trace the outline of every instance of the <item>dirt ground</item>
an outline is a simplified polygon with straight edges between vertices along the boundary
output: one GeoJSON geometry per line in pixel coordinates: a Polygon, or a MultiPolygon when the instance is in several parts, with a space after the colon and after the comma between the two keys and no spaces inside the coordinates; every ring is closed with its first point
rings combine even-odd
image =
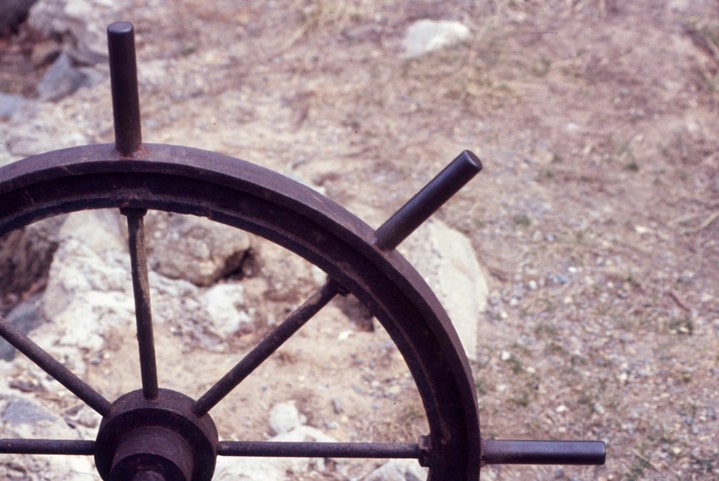
{"type": "MultiPolygon", "coordinates": [[[[463,149],[470,149],[483,159],[484,172],[438,213],[439,218],[470,236],[490,281],[489,307],[481,320],[479,361],[473,364],[484,437],[598,439],[607,441],[608,461],[603,467],[485,467],[482,480],[719,480],[719,142],[717,138],[719,95],[719,4],[707,1],[635,1],[461,2],[279,1],[257,4],[222,0],[188,0],[176,5],[157,0],[127,8],[127,18],[136,25],[145,140],[221,151],[312,182],[344,207],[365,204],[390,214],[463,149]],[[401,58],[401,41],[408,24],[422,18],[460,20],[472,30],[471,39],[463,43],[410,61],[401,58]]],[[[113,139],[106,84],[58,104],[93,143],[113,139]]],[[[387,366],[399,365],[382,335],[356,331],[357,347],[368,342],[387,366]]],[[[404,436],[414,437],[424,421],[413,409],[399,412],[404,436]]],[[[327,390],[339,384],[346,370],[371,368],[349,364],[331,375],[327,390]]],[[[397,423],[375,424],[378,440],[395,434],[397,423]]],[[[272,363],[295,366],[292,352],[272,363]]],[[[338,349],[336,359],[350,359],[338,349]]]]}

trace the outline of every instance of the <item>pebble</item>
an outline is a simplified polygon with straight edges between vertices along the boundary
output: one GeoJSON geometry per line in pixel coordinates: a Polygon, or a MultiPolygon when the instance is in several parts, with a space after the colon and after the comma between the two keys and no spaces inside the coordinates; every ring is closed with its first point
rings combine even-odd
{"type": "Polygon", "coordinates": [[[415,58],[420,57],[430,52],[456,44],[469,38],[470,34],[469,28],[465,25],[456,21],[439,21],[424,19],[415,22],[409,27],[403,41],[404,53],[404,58],[415,58]]]}

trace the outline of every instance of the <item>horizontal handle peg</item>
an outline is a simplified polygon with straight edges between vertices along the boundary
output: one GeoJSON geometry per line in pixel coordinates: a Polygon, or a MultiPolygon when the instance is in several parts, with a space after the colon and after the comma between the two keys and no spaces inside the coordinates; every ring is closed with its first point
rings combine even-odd
{"type": "Polygon", "coordinates": [[[483,464],[513,464],[568,465],[604,465],[606,457],[606,446],[604,442],[598,441],[533,441],[525,440],[482,440],[482,452],[483,464]]]}

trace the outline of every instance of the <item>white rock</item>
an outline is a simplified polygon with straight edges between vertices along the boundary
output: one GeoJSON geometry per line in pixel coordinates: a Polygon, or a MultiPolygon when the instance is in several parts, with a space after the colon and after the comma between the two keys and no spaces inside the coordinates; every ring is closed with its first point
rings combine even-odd
{"type": "Polygon", "coordinates": [[[271,409],[269,421],[271,429],[277,434],[284,434],[294,429],[302,424],[301,416],[294,401],[289,401],[277,404],[271,409]]]}
{"type": "Polygon", "coordinates": [[[427,475],[427,470],[419,465],[417,461],[411,460],[391,460],[373,471],[364,478],[363,481],[422,481],[426,479],[427,475]]]}
{"type": "Polygon", "coordinates": [[[456,44],[465,40],[470,37],[470,29],[465,25],[456,21],[439,21],[424,19],[415,22],[409,27],[403,40],[404,54],[404,58],[414,58],[419,57],[433,51],[456,44]]]}
{"type": "Polygon", "coordinates": [[[486,278],[480,266],[470,240],[462,233],[437,220],[430,219],[426,222],[401,245],[399,249],[408,259],[427,282],[438,297],[453,323],[463,347],[469,359],[476,360],[479,331],[479,322],[481,314],[486,308],[488,289],[486,278]]]}
{"type": "MultiPolygon", "coordinates": [[[[478,261],[470,240],[462,233],[448,226],[439,220],[430,218],[404,241],[398,249],[422,276],[437,297],[449,316],[468,358],[477,361],[478,336],[489,335],[480,332],[481,313],[485,310],[489,294],[486,276],[478,261]]],[[[371,225],[378,226],[390,216],[363,204],[355,204],[349,209],[371,225]]]]}
{"type": "MultiPolygon", "coordinates": [[[[270,441],[283,442],[311,442],[315,443],[328,442],[337,442],[336,439],[311,426],[299,425],[294,428],[290,431],[280,434],[270,439],[270,441]]],[[[324,471],[325,465],[323,458],[286,458],[278,460],[278,464],[283,467],[285,471],[298,474],[313,469],[317,471],[324,471]]]]}
{"type": "Polygon", "coordinates": [[[72,147],[90,143],[89,139],[86,135],[80,122],[68,121],[67,115],[62,105],[56,103],[36,102],[28,102],[15,111],[11,117],[7,133],[3,138],[6,148],[13,157],[24,157],[43,153],[63,148],[72,147]]]}
{"type": "Polygon", "coordinates": [[[244,305],[244,293],[242,285],[237,283],[228,283],[226,284],[218,284],[208,289],[202,296],[202,302],[208,314],[209,327],[217,336],[226,337],[244,331],[252,330],[254,315],[253,310],[244,305]]]}
{"type": "MultiPolygon", "coordinates": [[[[217,464],[213,481],[284,481],[288,479],[295,479],[301,474],[313,469],[319,471],[324,470],[324,460],[320,458],[248,458],[218,457],[217,464]]],[[[337,442],[337,440],[312,427],[304,425],[298,425],[292,430],[273,437],[268,441],[279,442],[337,442]]]]}
{"type": "Polygon", "coordinates": [[[53,321],[39,328],[40,337],[48,336],[55,345],[68,346],[95,351],[104,346],[103,333],[110,327],[125,323],[134,318],[134,306],[129,268],[129,257],[125,251],[118,219],[111,211],[94,210],[69,214],[58,235],[60,246],[54,256],[42,305],[43,317],[53,321]]]}
{"type": "Polygon", "coordinates": [[[216,468],[213,477],[213,481],[286,481],[286,472],[277,459],[271,458],[234,457],[220,456],[217,460],[216,468]]]}

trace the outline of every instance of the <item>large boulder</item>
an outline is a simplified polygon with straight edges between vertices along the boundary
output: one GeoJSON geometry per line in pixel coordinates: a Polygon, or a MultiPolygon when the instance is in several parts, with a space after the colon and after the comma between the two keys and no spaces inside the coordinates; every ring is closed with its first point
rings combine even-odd
{"type": "Polygon", "coordinates": [[[252,244],[250,235],[243,231],[200,217],[159,212],[151,212],[147,219],[149,261],[152,269],[169,278],[187,280],[198,286],[207,286],[238,269],[252,244]]]}
{"type": "Polygon", "coordinates": [[[32,224],[22,229],[12,231],[0,238],[0,296],[8,294],[21,294],[27,291],[35,290],[44,284],[49,270],[53,255],[58,247],[58,232],[63,220],[61,216],[32,224]]]}
{"type": "MultiPolygon", "coordinates": [[[[398,250],[416,269],[436,295],[451,320],[466,354],[470,360],[477,360],[477,351],[482,315],[486,307],[488,295],[488,286],[485,273],[478,261],[476,252],[467,236],[435,218],[430,218],[399,245],[398,250]]],[[[389,216],[376,209],[362,204],[354,204],[350,209],[371,225],[378,226],[389,216]]]]}
{"type": "Polygon", "coordinates": [[[438,297],[453,323],[468,359],[476,360],[481,316],[486,307],[488,294],[488,287],[485,275],[480,265],[470,240],[463,234],[438,220],[430,219],[417,229],[399,248],[426,281],[438,297]]]}
{"type": "Polygon", "coordinates": [[[107,57],[107,43],[105,30],[111,19],[119,18],[121,3],[110,0],[40,0],[31,8],[28,21],[31,26],[47,37],[57,37],[71,39],[67,46],[68,53],[76,60],[81,63],[90,65],[105,61],[107,57]]]}
{"type": "MultiPolygon", "coordinates": [[[[94,210],[69,214],[58,235],[60,246],[54,256],[47,286],[41,305],[43,317],[49,321],[35,331],[34,338],[43,340],[55,354],[66,354],[69,359],[82,359],[76,352],[95,353],[102,351],[107,341],[106,337],[114,329],[133,329],[135,316],[129,257],[124,219],[116,210],[94,210]]],[[[176,330],[188,336],[201,347],[214,350],[226,348],[225,338],[237,332],[250,329],[254,311],[244,307],[242,286],[230,283],[219,284],[208,289],[201,288],[185,279],[173,279],[151,270],[149,274],[153,322],[159,325],[170,321],[176,330]]],[[[191,271],[196,258],[183,253],[183,242],[162,246],[182,259],[191,271]]],[[[214,243],[210,231],[202,230],[208,237],[202,240],[206,243],[214,243]]],[[[77,365],[77,372],[82,372],[85,366],[77,365]]],[[[161,238],[171,235],[163,231],[161,238]]]]}

